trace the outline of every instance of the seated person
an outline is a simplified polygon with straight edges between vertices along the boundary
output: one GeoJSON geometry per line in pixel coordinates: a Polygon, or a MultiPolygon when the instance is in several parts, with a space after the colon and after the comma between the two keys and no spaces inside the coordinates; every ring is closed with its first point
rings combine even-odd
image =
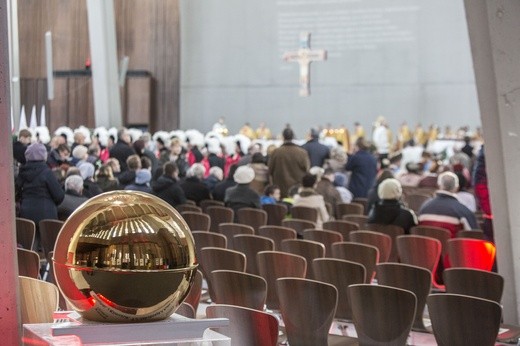
{"type": "Polygon", "coordinates": [[[261,198],[261,204],[277,204],[280,199],[280,188],[276,185],[269,185],[265,188],[264,193],[263,197],[262,195],[261,198]]]}
{"type": "Polygon", "coordinates": [[[226,190],[224,200],[226,207],[232,208],[235,212],[235,222],[237,222],[237,211],[242,208],[261,208],[260,197],[256,192],[249,187],[249,184],[253,181],[255,174],[253,169],[248,166],[239,166],[234,174],[234,180],[238,185],[231,187],[226,190]]]}
{"type": "Polygon", "coordinates": [[[375,203],[369,214],[368,223],[390,225],[396,225],[402,227],[407,235],[410,233],[410,228],[417,225],[418,223],[416,216],[412,210],[404,207],[400,201],[402,194],[402,187],[399,181],[393,178],[387,178],[380,183],[378,187],[378,193],[379,201],[375,203]]]}
{"type": "Polygon", "coordinates": [[[318,215],[316,225],[317,228],[321,229],[323,222],[328,221],[330,217],[329,217],[323,196],[317,193],[315,190],[317,179],[316,175],[308,173],[302,179],[302,186],[299,191],[299,193],[295,196],[293,206],[302,206],[316,208],[318,211],[318,215]]]}

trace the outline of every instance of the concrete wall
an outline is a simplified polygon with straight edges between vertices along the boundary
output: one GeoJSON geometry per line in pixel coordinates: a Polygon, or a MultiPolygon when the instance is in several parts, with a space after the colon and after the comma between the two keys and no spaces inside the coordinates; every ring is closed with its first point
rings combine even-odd
{"type": "Polygon", "coordinates": [[[480,125],[479,112],[466,23],[462,0],[443,0],[420,2],[413,0],[277,0],[252,1],[230,0],[181,0],[181,129],[196,127],[208,131],[219,116],[226,116],[226,123],[233,134],[248,120],[255,128],[263,119],[275,133],[279,133],[286,123],[290,123],[300,138],[310,127],[330,123],[334,126],[345,125],[351,129],[357,119],[368,129],[378,115],[384,115],[395,130],[404,119],[413,127],[416,123],[459,126],[468,124],[473,128],[480,125]],[[303,98],[298,96],[299,66],[295,63],[285,63],[281,58],[283,52],[297,49],[300,31],[312,32],[311,47],[328,49],[329,61],[313,63],[311,69],[311,97],[303,98]]]}

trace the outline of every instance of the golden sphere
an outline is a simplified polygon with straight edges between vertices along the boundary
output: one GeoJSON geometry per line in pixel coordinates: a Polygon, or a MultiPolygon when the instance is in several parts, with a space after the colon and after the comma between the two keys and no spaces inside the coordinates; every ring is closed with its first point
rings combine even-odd
{"type": "Polygon", "coordinates": [[[194,278],[198,264],[196,263],[194,241],[188,226],[177,211],[161,199],[143,192],[120,190],[101,194],[90,199],[77,209],[64,224],[57,238],[53,258],[55,274],[58,286],[64,296],[77,312],[87,319],[105,322],[140,322],[161,320],[170,316],[182,302],[188,293],[194,278]]]}

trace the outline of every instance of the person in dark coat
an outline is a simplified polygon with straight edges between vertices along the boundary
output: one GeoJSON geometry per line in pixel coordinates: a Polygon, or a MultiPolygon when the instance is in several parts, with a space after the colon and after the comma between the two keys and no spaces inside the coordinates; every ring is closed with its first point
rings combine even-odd
{"type": "Polygon", "coordinates": [[[347,163],[345,167],[346,170],[351,172],[349,183],[348,190],[351,191],[354,197],[359,197],[366,198],[369,190],[374,184],[377,173],[377,162],[374,156],[369,152],[369,148],[362,136],[356,140],[355,146],[357,150],[354,155],[349,155],[347,163]]]}
{"type": "Polygon", "coordinates": [[[234,186],[237,184],[234,179],[234,174],[236,171],[238,167],[236,164],[230,166],[228,177],[224,180],[217,184],[215,186],[212,192],[212,196],[214,200],[223,201],[224,201],[225,197],[225,193],[229,188],[234,186]]]}
{"type": "Polygon", "coordinates": [[[400,182],[394,178],[387,178],[380,183],[377,189],[379,200],[374,206],[369,215],[368,222],[373,224],[394,225],[404,228],[405,234],[410,234],[410,229],[418,224],[417,218],[413,211],[403,206],[400,201],[402,194],[402,187],[400,182]]]}
{"type": "Polygon", "coordinates": [[[136,154],[134,150],[130,145],[131,141],[131,138],[126,128],[121,128],[118,132],[118,138],[117,143],[110,148],[109,152],[111,157],[118,159],[121,167],[121,171],[123,172],[127,170],[126,160],[130,156],[136,154]]]}
{"type": "Polygon", "coordinates": [[[163,165],[163,173],[156,181],[152,183],[153,194],[162,199],[174,207],[186,203],[186,197],[184,192],[178,183],[178,173],[179,173],[177,165],[173,162],[168,162],[163,165]]]}
{"type": "Polygon", "coordinates": [[[124,189],[124,187],[135,182],[136,171],[142,168],[141,160],[138,155],[135,154],[128,157],[126,162],[127,170],[121,172],[118,176],[119,183],[121,188],[124,189]]]}
{"type": "Polygon", "coordinates": [[[183,190],[185,194],[187,199],[194,201],[198,206],[201,200],[207,199],[211,199],[210,192],[207,186],[203,182],[204,177],[205,173],[205,169],[203,165],[199,163],[194,163],[190,168],[187,173],[187,177],[184,182],[179,185],[183,190]]]}
{"type": "Polygon", "coordinates": [[[26,163],[25,155],[24,155],[27,148],[30,145],[32,137],[32,133],[27,129],[23,129],[19,131],[17,141],[13,142],[13,158],[21,165],[26,163]]]}
{"type": "Polygon", "coordinates": [[[320,143],[319,140],[319,130],[312,128],[310,134],[311,139],[304,144],[302,148],[306,150],[309,156],[310,162],[311,167],[317,166],[322,168],[326,160],[330,158],[330,150],[327,146],[320,143]]]}
{"type": "Polygon", "coordinates": [[[94,180],[95,169],[94,165],[88,162],[82,162],[78,167],[80,174],[84,181],[83,190],[83,195],[88,198],[91,198],[104,192],[98,184],[94,180]]]}
{"type": "Polygon", "coordinates": [[[260,197],[254,190],[249,187],[249,185],[253,180],[255,176],[254,170],[248,166],[239,166],[234,174],[234,179],[237,185],[228,189],[225,194],[225,206],[231,208],[235,211],[235,222],[238,222],[237,215],[237,211],[242,208],[261,208],[260,197]]]}
{"type": "Polygon", "coordinates": [[[82,195],[83,189],[83,180],[80,176],[76,175],[72,175],[67,178],[64,183],[65,189],[65,196],[62,202],[58,207],[58,216],[60,220],[65,220],[83,203],[89,199],[82,195]]]}
{"type": "Polygon", "coordinates": [[[136,153],[140,157],[145,157],[149,159],[151,163],[151,173],[154,177],[156,172],[159,167],[159,161],[153,152],[145,147],[145,141],[141,139],[139,139],[133,143],[133,148],[136,153]]]}
{"type": "Polygon", "coordinates": [[[58,219],[57,206],[63,201],[65,194],[61,186],[56,177],[46,163],[47,157],[47,151],[44,145],[40,143],[34,143],[29,146],[25,152],[26,164],[22,165],[16,180],[16,190],[20,200],[20,217],[26,218],[33,221],[38,225],[39,221],[45,219],[58,219]]]}

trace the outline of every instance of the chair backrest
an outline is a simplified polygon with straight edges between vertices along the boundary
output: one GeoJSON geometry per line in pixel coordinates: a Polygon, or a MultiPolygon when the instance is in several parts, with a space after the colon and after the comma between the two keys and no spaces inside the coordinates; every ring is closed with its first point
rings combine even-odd
{"type": "Polygon", "coordinates": [[[260,276],[242,272],[226,270],[216,270],[210,273],[214,296],[214,302],[218,304],[227,304],[246,307],[262,311],[266,302],[267,292],[267,284],[265,279],[260,276]]]}
{"type": "Polygon", "coordinates": [[[267,212],[268,217],[267,221],[267,225],[281,226],[282,220],[287,216],[288,210],[287,206],[283,204],[264,204],[263,206],[262,204],[262,209],[267,212]]]}
{"type": "Polygon", "coordinates": [[[24,249],[28,250],[32,250],[34,243],[35,239],[36,227],[34,221],[24,218],[16,217],[16,234],[17,244],[21,245],[24,249]]]}
{"type": "Polygon", "coordinates": [[[270,225],[266,225],[259,228],[258,233],[260,235],[272,239],[274,242],[274,250],[279,251],[281,250],[281,242],[286,239],[297,239],[297,234],[295,230],[287,227],[270,225]]]}
{"type": "Polygon", "coordinates": [[[283,319],[289,344],[294,345],[327,345],[328,333],[336,311],[338,293],[336,287],[330,284],[320,282],[306,279],[294,278],[278,278],[276,286],[280,304],[280,309],[283,319]]]}
{"type": "Polygon", "coordinates": [[[328,230],[316,229],[309,229],[304,231],[303,238],[304,240],[308,240],[315,241],[321,243],[325,246],[325,256],[330,256],[332,250],[331,249],[332,244],[336,242],[342,242],[343,238],[342,234],[338,232],[328,230]]]}
{"type": "Polygon", "coordinates": [[[211,305],[206,308],[206,314],[208,318],[228,318],[230,322],[228,327],[215,328],[216,331],[231,338],[234,345],[255,345],[276,346],[278,342],[278,329],[279,325],[278,320],[274,315],[248,308],[236,306],[219,304],[211,305]]]}
{"type": "Polygon", "coordinates": [[[208,284],[208,288],[211,299],[214,300],[214,296],[210,273],[215,270],[231,270],[245,272],[246,266],[246,258],[244,254],[240,252],[228,249],[207,247],[200,250],[200,256],[199,260],[200,268],[208,284]]]}
{"type": "Polygon", "coordinates": [[[356,203],[338,203],[336,206],[336,214],[337,218],[342,218],[343,215],[364,215],[364,207],[362,204],[356,203]]]}
{"type": "Polygon", "coordinates": [[[252,274],[259,275],[259,273],[256,258],[257,253],[261,251],[274,251],[274,241],[266,237],[254,235],[249,235],[241,234],[234,236],[234,249],[241,252],[245,254],[247,261],[246,272],[252,274]]]}
{"type": "Polygon", "coordinates": [[[352,309],[353,319],[360,345],[405,345],[414,320],[417,299],[413,292],[393,287],[378,285],[358,284],[347,287],[352,309]]]}
{"type": "Polygon", "coordinates": [[[379,251],[379,262],[381,263],[388,262],[390,255],[392,247],[392,239],[389,235],[378,232],[364,230],[354,231],[350,233],[350,241],[352,242],[370,245],[377,247],[379,251]]]}
{"type": "Polygon", "coordinates": [[[282,226],[294,229],[299,237],[303,237],[303,231],[307,229],[315,229],[316,227],[316,223],[311,221],[301,219],[297,219],[291,218],[293,219],[286,219],[282,220],[282,226]]]}
{"type": "Polygon", "coordinates": [[[318,216],[318,209],[313,207],[301,206],[292,206],[290,212],[292,218],[296,219],[305,220],[313,222],[317,222],[318,216]]]}
{"type": "Polygon", "coordinates": [[[47,255],[49,252],[54,250],[54,246],[56,242],[57,237],[64,223],[63,221],[48,219],[43,220],[39,221],[39,229],[41,245],[44,254],[47,255]]]}
{"type": "Polygon", "coordinates": [[[392,239],[392,247],[390,255],[388,259],[389,262],[398,262],[398,255],[397,248],[395,240],[397,236],[404,235],[404,230],[402,227],[395,225],[371,224],[366,224],[366,229],[373,231],[378,232],[389,235],[392,239]]]}
{"type": "Polygon", "coordinates": [[[484,240],[485,239],[484,234],[485,233],[481,230],[476,230],[461,230],[457,232],[456,237],[459,238],[468,238],[484,240]]]}
{"type": "Polygon", "coordinates": [[[260,275],[267,281],[267,297],[266,304],[269,309],[279,309],[279,303],[276,288],[276,279],[283,277],[290,277],[305,278],[307,269],[307,260],[302,256],[287,253],[278,251],[262,251],[257,254],[257,262],[260,275]]]}
{"type": "Polygon", "coordinates": [[[22,276],[19,276],[19,288],[20,300],[21,324],[48,323],[53,323],[53,314],[58,308],[58,303],[59,295],[57,286],[51,283],[36,279],[22,276]]]}
{"type": "Polygon", "coordinates": [[[448,293],[442,294],[432,294],[427,299],[427,303],[433,331],[436,341],[439,346],[488,345],[494,345],[499,331],[502,312],[501,306],[497,303],[493,301],[480,298],[448,293]]]}
{"type": "Polygon", "coordinates": [[[242,208],[237,211],[237,219],[240,224],[248,225],[252,227],[256,232],[259,227],[267,225],[267,213],[263,209],[249,208],[242,208]]]}
{"type": "Polygon", "coordinates": [[[218,233],[202,231],[193,231],[192,234],[194,240],[197,258],[200,259],[200,251],[202,248],[209,247],[227,248],[227,238],[223,235],[218,233]]]}
{"type": "Polygon", "coordinates": [[[201,271],[197,269],[193,283],[184,301],[185,302],[189,304],[195,311],[196,312],[198,308],[201,296],[202,291],[203,275],[201,271]]]}
{"type": "Polygon", "coordinates": [[[253,227],[246,225],[234,223],[220,223],[219,226],[219,232],[227,238],[227,247],[230,249],[234,249],[234,236],[240,234],[246,234],[253,235],[255,232],[253,227]]]}
{"type": "Polygon", "coordinates": [[[424,203],[428,200],[432,198],[431,196],[424,194],[410,194],[405,197],[405,201],[408,207],[416,213],[418,213],[418,212],[424,203]]]}
{"type": "Polygon", "coordinates": [[[504,278],[499,274],[493,272],[476,269],[466,268],[448,268],[443,273],[444,281],[447,293],[459,294],[491,300],[500,303],[502,297],[504,285],[504,278]]]}
{"type": "Polygon", "coordinates": [[[190,304],[186,302],[182,302],[179,306],[175,311],[176,314],[189,318],[194,319],[196,316],[196,312],[193,306],[190,304]]]}
{"type": "Polygon", "coordinates": [[[441,227],[431,226],[420,225],[410,228],[410,234],[425,236],[437,239],[441,242],[442,248],[442,254],[443,260],[447,252],[447,242],[451,237],[451,232],[447,229],[441,227]]]}
{"type": "Polygon", "coordinates": [[[404,235],[396,237],[396,239],[399,256],[402,263],[418,266],[426,269],[435,274],[441,253],[441,244],[439,240],[429,237],[414,235],[404,235]]]}
{"type": "Polygon", "coordinates": [[[342,234],[345,240],[349,239],[349,235],[351,231],[359,230],[359,226],[357,223],[344,220],[335,220],[331,221],[327,221],[323,223],[323,229],[328,230],[334,231],[338,232],[342,234]]]}
{"type": "MultiPolygon", "coordinates": [[[[314,241],[299,239],[290,239],[282,241],[281,247],[282,251],[302,256],[305,258],[308,264],[311,264],[315,258],[323,258],[325,255],[325,246],[321,243],[314,241]]],[[[312,278],[313,275],[312,270],[308,270],[306,276],[308,278],[312,278]]]]}
{"type": "Polygon", "coordinates": [[[368,216],[364,215],[356,215],[348,214],[342,216],[342,220],[343,220],[355,223],[357,224],[359,228],[357,229],[366,229],[366,227],[365,226],[368,220],[368,216]]]}
{"type": "Polygon", "coordinates": [[[362,264],[366,270],[366,283],[370,283],[375,275],[375,267],[379,260],[379,250],[374,246],[364,244],[349,242],[340,242],[332,245],[332,257],[334,258],[346,260],[362,264]]]}
{"type": "Polygon", "coordinates": [[[232,223],[234,219],[234,209],[222,206],[211,206],[207,207],[205,212],[209,216],[211,221],[210,226],[210,231],[215,232],[219,232],[219,223],[232,223]]]}
{"type": "Polygon", "coordinates": [[[352,203],[357,203],[363,206],[364,210],[364,214],[367,215],[369,211],[368,208],[368,198],[362,197],[355,197],[354,199],[353,197],[352,203]]]}
{"type": "Polygon", "coordinates": [[[18,275],[38,279],[40,274],[39,272],[40,268],[40,258],[37,252],[29,250],[19,248],[17,249],[18,267],[18,275]]]}
{"type": "Polygon", "coordinates": [[[426,300],[431,290],[432,275],[430,271],[421,267],[399,263],[382,263],[377,265],[376,269],[378,282],[381,285],[394,287],[407,290],[412,292],[416,295],[417,301],[417,307],[413,325],[413,329],[421,331],[426,331],[427,329],[424,323],[423,318],[424,309],[426,304],[426,300]]]}
{"type": "Polygon", "coordinates": [[[449,260],[452,267],[459,267],[479,269],[490,271],[492,268],[495,258],[496,249],[494,244],[490,242],[478,239],[464,238],[455,238],[448,240],[447,244],[449,260]]]}
{"type": "Polygon", "coordinates": [[[210,223],[211,221],[209,216],[200,212],[182,212],[181,215],[184,219],[188,225],[191,231],[209,231],[210,223]]]}
{"type": "Polygon", "coordinates": [[[207,212],[207,208],[213,206],[225,206],[225,203],[222,201],[207,199],[203,200],[201,200],[199,204],[202,209],[202,211],[206,213],[207,212]]]}
{"type": "Polygon", "coordinates": [[[338,304],[335,316],[336,319],[352,320],[352,312],[348,296],[347,289],[349,285],[365,283],[365,277],[366,275],[364,266],[361,264],[345,260],[329,258],[319,258],[312,261],[312,269],[316,280],[334,285],[338,291],[338,304]]]}
{"type": "Polygon", "coordinates": [[[180,204],[182,205],[178,205],[175,207],[176,209],[179,213],[188,212],[193,212],[202,213],[202,208],[199,207],[195,205],[189,204],[180,204]]]}

